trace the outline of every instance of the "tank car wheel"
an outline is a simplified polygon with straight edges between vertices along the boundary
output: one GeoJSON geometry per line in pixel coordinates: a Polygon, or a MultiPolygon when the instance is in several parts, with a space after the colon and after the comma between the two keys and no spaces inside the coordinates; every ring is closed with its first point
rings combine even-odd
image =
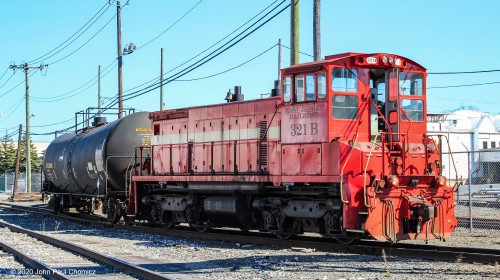
{"type": "Polygon", "coordinates": [[[60,212],[59,201],[59,197],[55,196],[52,196],[49,201],[48,203],[48,207],[52,210],[54,214],[58,214],[60,212]]]}
{"type": "Polygon", "coordinates": [[[339,243],[345,245],[353,245],[359,243],[360,239],[355,238],[341,237],[335,237],[334,239],[339,243]]]}
{"type": "Polygon", "coordinates": [[[121,215],[119,215],[116,205],[112,204],[110,204],[108,209],[107,210],[107,215],[106,219],[108,223],[112,224],[116,224],[119,220],[121,217],[121,215]]]}
{"type": "Polygon", "coordinates": [[[76,210],[78,213],[85,214],[92,214],[93,212],[92,207],[88,205],[84,206],[76,208],[76,210]]]}

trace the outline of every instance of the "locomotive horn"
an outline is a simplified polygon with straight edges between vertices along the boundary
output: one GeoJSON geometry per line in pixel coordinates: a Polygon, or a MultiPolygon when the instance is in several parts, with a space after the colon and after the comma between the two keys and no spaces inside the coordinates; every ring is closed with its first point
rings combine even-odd
{"type": "Polygon", "coordinates": [[[230,91],[228,91],[226,96],[225,99],[227,102],[231,102],[233,99],[233,94],[231,93],[231,89],[228,90],[230,91]]]}

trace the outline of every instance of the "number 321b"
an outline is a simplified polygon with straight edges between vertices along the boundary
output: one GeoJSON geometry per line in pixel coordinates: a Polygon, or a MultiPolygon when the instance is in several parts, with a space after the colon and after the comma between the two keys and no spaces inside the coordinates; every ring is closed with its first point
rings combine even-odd
{"type": "Polygon", "coordinates": [[[292,136],[311,135],[317,135],[318,133],[318,124],[316,123],[307,123],[303,124],[291,124],[291,130],[290,135],[292,136]]]}

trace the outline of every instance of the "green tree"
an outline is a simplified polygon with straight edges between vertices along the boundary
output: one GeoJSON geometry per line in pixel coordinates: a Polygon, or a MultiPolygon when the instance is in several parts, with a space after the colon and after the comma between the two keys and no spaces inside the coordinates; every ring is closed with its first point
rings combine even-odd
{"type": "Polygon", "coordinates": [[[7,136],[5,136],[1,138],[0,149],[0,173],[11,172],[15,171],[16,153],[17,152],[16,148],[15,148],[11,138],[6,135],[7,136]]]}
{"type": "MultiPolygon", "coordinates": [[[[35,147],[30,138],[30,150],[31,166],[31,170],[33,171],[40,170],[41,160],[35,147]]],[[[22,138],[21,148],[20,169],[21,170],[25,170],[26,168],[26,137],[24,134],[22,138]]]]}

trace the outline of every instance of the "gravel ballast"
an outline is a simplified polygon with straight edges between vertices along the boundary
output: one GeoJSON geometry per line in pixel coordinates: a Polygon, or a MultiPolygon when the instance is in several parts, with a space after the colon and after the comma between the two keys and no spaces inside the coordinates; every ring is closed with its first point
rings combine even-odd
{"type": "MultiPolygon", "coordinates": [[[[442,262],[386,256],[369,256],[308,250],[295,250],[264,246],[223,242],[190,240],[159,235],[92,227],[69,222],[59,222],[52,219],[26,214],[20,214],[6,210],[0,210],[0,219],[26,228],[43,231],[58,238],[70,241],[108,255],[134,263],[140,264],[144,267],[180,279],[353,279],[419,279],[423,278],[442,279],[500,279],[500,266],[463,263],[459,259],[455,262],[442,262]]],[[[445,244],[449,246],[469,246],[466,238],[456,242],[453,236],[445,244]]],[[[500,241],[488,238],[493,243],[500,241]]],[[[477,241],[471,236],[470,241],[477,241]]]]}

